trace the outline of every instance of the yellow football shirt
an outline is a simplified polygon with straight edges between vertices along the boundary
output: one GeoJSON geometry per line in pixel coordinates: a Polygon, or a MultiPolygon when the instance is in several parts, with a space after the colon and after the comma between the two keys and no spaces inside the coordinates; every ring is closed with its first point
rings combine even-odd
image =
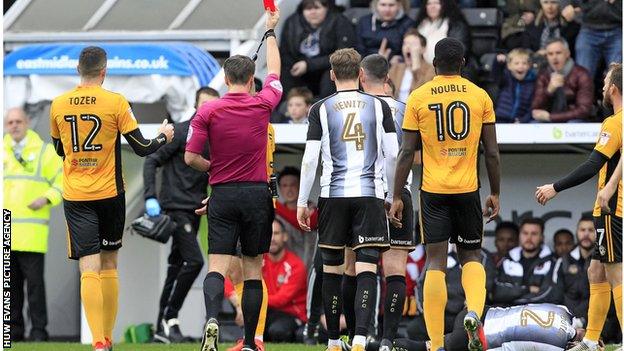
{"type": "MultiPolygon", "coordinates": [[[[594,149],[610,159],[601,169],[599,173],[598,187],[598,191],[602,189],[609,180],[615,169],[621,156],[622,142],[622,114],[621,110],[603,121],[599,138],[594,149]]],[[[611,202],[616,201],[616,209],[615,216],[622,217],[622,181],[619,180],[617,192],[611,202]]],[[[597,217],[601,215],[600,205],[597,201],[595,204],[593,215],[597,217]]],[[[613,205],[609,206],[613,209],[613,205]]]]}
{"type": "Polygon", "coordinates": [[[482,124],[495,124],[495,115],[492,100],[486,92],[468,80],[458,76],[443,76],[439,75],[412,92],[409,96],[402,128],[408,131],[419,131],[422,139],[422,178],[421,189],[428,192],[443,194],[454,194],[472,192],[479,188],[478,171],[478,154],[482,124]]]}
{"type": "Polygon", "coordinates": [[[124,192],[124,183],[121,166],[121,135],[138,128],[137,122],[127,101],[122,95],[108,91],[99,86],[80,86],[59,96],[53,100],[50,112],[50,124],[51,136],[62,141],[65,155],[63,166],[63,197],[68,200],[77,201],[96,200],[114,197],[124,192]]]}

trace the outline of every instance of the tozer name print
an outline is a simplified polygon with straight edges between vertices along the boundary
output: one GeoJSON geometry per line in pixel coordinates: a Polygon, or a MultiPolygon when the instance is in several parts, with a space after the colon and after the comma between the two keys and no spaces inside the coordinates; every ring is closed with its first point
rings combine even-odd
{"type": "Polygon", "coordinates": [[[96,102],[96,97],[92,96],[82,96],[78,97],[70,97],[69,100],[69,104],[72,105],[87,105],[95,104],[96,102]]]}

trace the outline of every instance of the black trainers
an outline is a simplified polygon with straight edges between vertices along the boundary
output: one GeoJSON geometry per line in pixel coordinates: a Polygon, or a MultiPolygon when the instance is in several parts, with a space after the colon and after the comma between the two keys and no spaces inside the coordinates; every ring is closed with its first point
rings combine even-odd
{"type": "Polygon", "coordinates": [[[303,342],[305,345],[312,346],[317,345],[318,341],[318,330],[319,326],[317,325],[313,325],[307,324],[304,329],[303,336],[303,342]]]}
{"type": "Polygon", "coordinates": [[[162,325],[160,325],[155,332],[152,339],[152,342],[157,343],[170,344],[171,342],[168,338],[164,331],[162,327],[162,325]]]}
{"type": "Polygon", "coordinates": [[[177,318],[173,318],[166,321],[163,320],[166,326],[165,330],[167,337],[171,343],[178,343],[185,342],[186,338],[181,332],[179,325],[179,321],[177,318]]]}
{"type": "MultiPolygon", "coordinates": [[[[218,351],[219,324],[215,318],[210,318],[207,322],[205,326],[204,331],[202,338],[201,346],[200,351],[218,351]]],[[[243,346],[243,350],[245,349],[243,346]]]]}

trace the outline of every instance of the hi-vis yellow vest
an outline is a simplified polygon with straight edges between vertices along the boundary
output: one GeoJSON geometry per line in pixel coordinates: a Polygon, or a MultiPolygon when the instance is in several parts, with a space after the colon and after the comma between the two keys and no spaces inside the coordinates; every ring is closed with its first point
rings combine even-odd
{"type": "MultiPolygon", "coordinates": [[[[17,160],[13,151],[13,142],[11,136],[7,134],[4,138],[4,155],[3,159],[4,167],[4,202],[3,207],[10,210],[12,223],[11,249],[15,251],[21,251],[45,253],[48,247],[48,226],[51,207],[59,204],[62,199],[62,160],[55,152],[52,144],[43,142],[41,138],[32,130],[27,130],[26,143],[21,155],[22,162],[17,160]],[[27,206],[39,197],[45,197],[51,203],[34,212],[27,206]]],[[[60,238],[64,239],[65,235],[59,234],[60,238]]]]}

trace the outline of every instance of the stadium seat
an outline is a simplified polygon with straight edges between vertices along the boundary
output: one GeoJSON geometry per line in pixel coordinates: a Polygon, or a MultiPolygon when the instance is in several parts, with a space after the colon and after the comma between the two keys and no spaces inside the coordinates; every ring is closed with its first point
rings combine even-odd
{"type": "Polygon", "coordinates": [[[473,8],[471,9],[463,9],[462,11],[471,29],[472,41],[472,51],[475,56],[479,58],[485,54],[495,52],[500,38],[500,27],[502,23],[502,14],[497,8],[473,8]]]}

